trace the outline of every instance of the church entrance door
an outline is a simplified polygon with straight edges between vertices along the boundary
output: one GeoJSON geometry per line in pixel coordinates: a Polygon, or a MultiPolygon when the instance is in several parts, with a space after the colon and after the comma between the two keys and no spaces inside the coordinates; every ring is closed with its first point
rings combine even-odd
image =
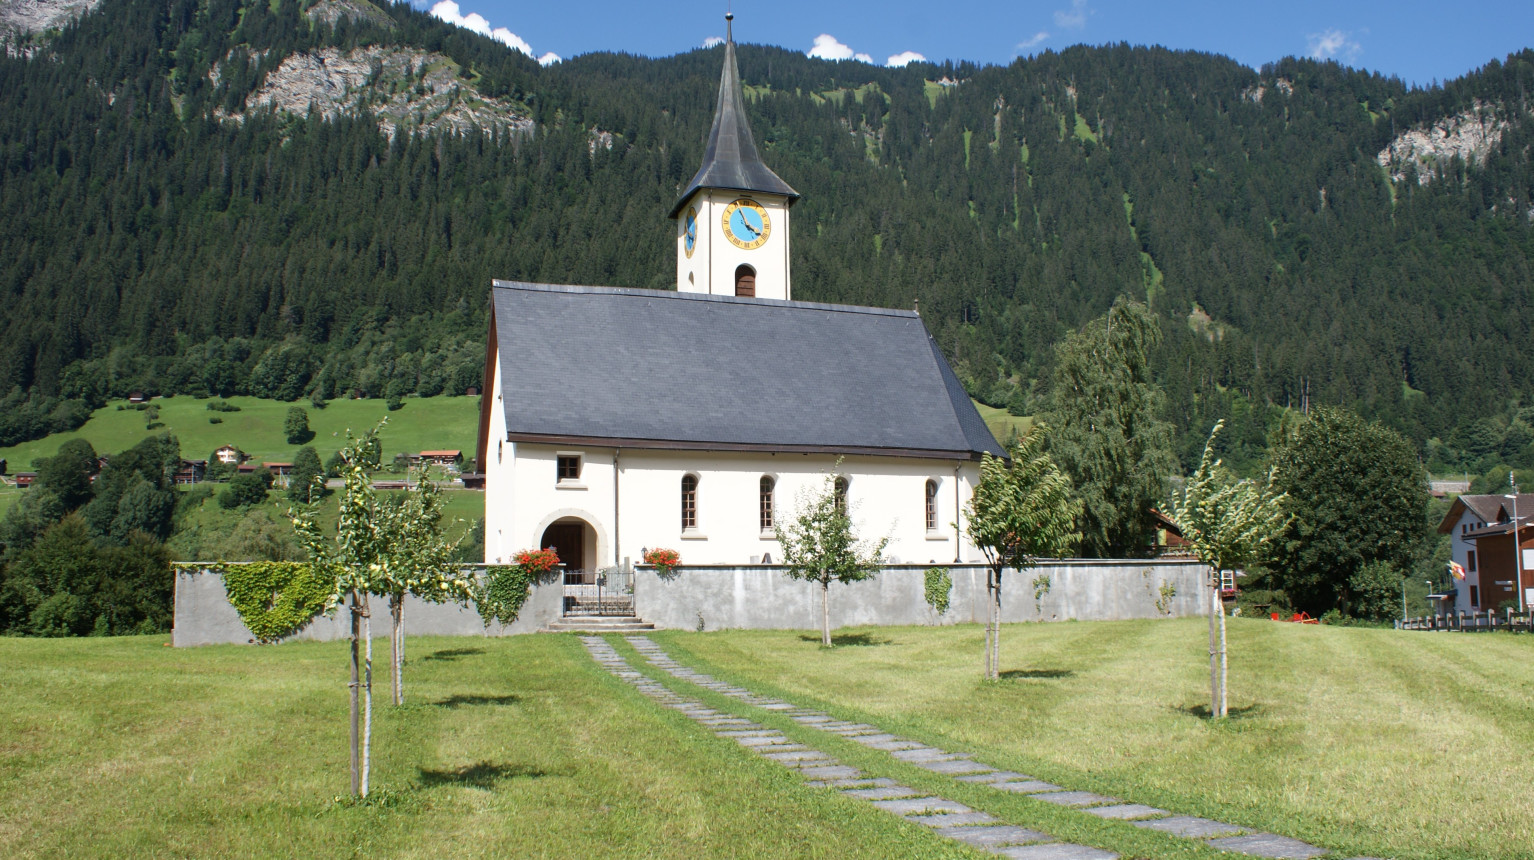
{"type": "Polygon", "coordinates": [[[553,547],[565,569],[564,580],[566,584],[575,584],[584,583],[591,574],[584,569],[584,543],[585,522],[562,520],[551,525],[546,529],[540,542],[540,547],[553,547]]]}

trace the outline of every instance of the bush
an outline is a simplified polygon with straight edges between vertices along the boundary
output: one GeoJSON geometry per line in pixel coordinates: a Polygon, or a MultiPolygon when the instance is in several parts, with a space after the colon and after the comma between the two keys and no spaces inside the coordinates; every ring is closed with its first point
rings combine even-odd
{"type": "Polygon", "coordinates": [[[230,510],[264,502],[266,498],[271,481],[270,473],[263,474],[245,474],[237,475],[230,480],[218,498],[221,507],[230,510]]]}
{"type": "Polygon", "coordinates": [[[1349,580],[1351,614],[1357,617],[1374,621],[1387,621],[1399,617],[1401,610],[1401,596],[1402,578],[1393,565],[1385,561],[1375,561],[1362,566],[1349,580]]]}
{"type": "Polygon", "coordinates": [[[223,418],[215,416],[211,416],[208,420],[210,424],[214,424],[214,425],[223,423],[223,418]]]}
{"type": "Polygon", "coordinates": [[[241,411],[241,407],[231,404],[224,400],[214,400],[206,403],[206,409],[210,411],[221,412],[237,412],[241,411]]]}

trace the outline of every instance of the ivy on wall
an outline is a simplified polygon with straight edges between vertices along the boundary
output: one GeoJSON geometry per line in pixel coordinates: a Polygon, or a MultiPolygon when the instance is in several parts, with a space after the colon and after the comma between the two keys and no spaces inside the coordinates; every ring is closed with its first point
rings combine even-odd
{"type": "Polygon", "coordinates": [[[493,619],[504,625],[514,622],[521,608],[530,594],[532,584],[546,574],[530,565],[487,565],[485,569],[483,579],[474,596],[478,611],[487,627],[493,619]]]}
{"type": "Polygon", "coordinates": [[[952,585],[951,575],[946,568],[933,566],[925,571],[925,600],[940,615],[946,614],[950,606],[950,596],[952,585]]]}
{"type": "Polygon", "coordinates": [[[307,562],[251,562],[212,565],[207,569],[221,574],[229,600],[257,641],[264,644],[277,641],[297,631],[325,608],[335,589],[335,578],[307,562]]]}

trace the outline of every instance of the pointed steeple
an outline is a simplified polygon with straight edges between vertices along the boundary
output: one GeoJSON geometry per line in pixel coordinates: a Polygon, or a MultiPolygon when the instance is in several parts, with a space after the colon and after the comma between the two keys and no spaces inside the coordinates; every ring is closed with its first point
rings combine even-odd
{"type": "Polygon", "coordinates": [[[715,114],[702,165],[670,213],[670,218],[677,218],[688,200],[701,188],[715,188],[780,195],[792,202],[801,196],[763,163],[758,153],[745,111],[737,65],[732,29],[733,14],[727,14],[727,37],[725,45],[725,57],[715,114]]]}

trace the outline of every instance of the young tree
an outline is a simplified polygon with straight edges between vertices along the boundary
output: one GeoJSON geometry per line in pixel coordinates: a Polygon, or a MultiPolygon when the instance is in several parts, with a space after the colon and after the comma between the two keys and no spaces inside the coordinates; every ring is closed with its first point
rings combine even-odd
{"type": "Polygon", "coordinates": [[[837,488],[838,475],[827,475],[820,491],[800,495],[798,516],[786,527],[776,523],[774,529],[782,551],[786,574],[790,579],[817,582],[822,586],[822,645],[832,647],[829,617],[829,585],[833,582],[849,584],[870,578],[878,572],[883,551],[889,541],[888,536],[872,544],[862,543],[855,537],[849,512],[837,488]]]}
{"type": "Polygon", "coordinates": [[[1070,481],[1041,448],[1047,431],[1043,424],[1036,424],[1014,442],[1005,459],[984,455],[980,466],[980,480],[966,508],[966,529],[972,542],[983,551],[988,565],[988,610],[985,670],[987,680],[999,678],[999,641],[1003,571],[1010,568],[1020,572],[1036,565],[1040,558],[1070,555],[1081,536],[1073,527],[1083,505],[1072,494],[1070,481]]]}
{"type": "Polygon", "coordinates": [[[309,426],[306,410],[298,406],[289,407],[284,423],[284,432],[288,443],[301,445],[313,438],[314,434],[309,426]]]}
{"type": "Polygon", "coordinates": [[[443,501],[439,488],[427,479],[423,468],[412,488],[401,497],[395,497],[379,507],[382,530],[394,537],[389,560],[379,573],[377,594],[387,597],[391,618],[391,640],[392,700],[395,705],[404,705],[403,670],[405,650],[404,601],[409,594],[427,602],[468,601],[472,596],[472,581],[462,574],[456,562],[457,542],[444,539],[441,528],[443,501]]]}
{"type": "Polygon", "coordinates": [[[305,446],[299,450],[295,458],[287,490],[287,496],[290,501],[300,504],[306,504],[324,497],[327,491],[323,480],[325,470],[315,449],[311,446],[305,446]],[[322,478],[317,483],[316,477],[322,478]]]}
{"type": "MultiPolygon", "coordinates": [[[[440,538],[440,515],[430,518],[437,502],[382,503],[373,488],[368,472],[376,467],[376,427],[357,439],[348,434],[348,444],[341,450],[343,486],[335,535],[329,536],[320,529],[315,504],[289,513],[311,562],[336,583],[327,607],[332,611],[345,601],[351,620],[350,678],[351,704],[352,792],[366,797],[370,771],[372,645],[369,596],[378,594],[393,597],[404,582],[406,590],[430,590],[446,597],[466,599],[470,596],[469,581],[447,576],[445,561],[451,554],[440,538]]],[[[416,494],[435,492],[417,485],[416,494]]]]}
{"type": "Polygon", "coordinates": [[[1161,339],[1156,317],[1142,304],[1121,297],[1106,314],[1058,344],[1050,400],[1044,418],[1052,428],[1047,450],[1074,485],[1075,494],[1083,502],[1081,551],[1091,557],[1116,558],[1145,556],[1154,545],[1155,523],[1151,511],[1165,494],[1167,480],[1174,466],[1170,425],[1161,418],[1164,396],[1150,375],[1149,356],[1161,339]]]}
{"type": "Polygon", "coordinates": [[[1261,560],[1289,525],[1290,517],[1284,505],[1287,497],[1275,489],[1272,471],[1263,482],[1236,479],[1214,456],[1215,442],[1224,422],[1215,424],[1207,441],[1198,470],[1171,499],[1171,517],[1210,572],[1210,715],[1221,719],[1228,714],[1228,674],[1225,615],[1221,592],[1223,571],[1233,571],[1261,560]]]}
{"type": "Polygon", "coordinates": [[[1397,571],[1408,571],[1426,548],[1429,531],[1424,513],[1429,499],[1426,476],[1413,445],[1395,431],[1343,410],[1318,408],[1273,450],[1275,486],[1289,496],[1286,506],[1294,516],[1276,549],[1273,579],[1287,592],[1294,605],[1318,616],[1331,608],[1351,609],[1356,597],[1352,583],[1357,572],[1376,561],[1388,562],[1397,571]]]}

